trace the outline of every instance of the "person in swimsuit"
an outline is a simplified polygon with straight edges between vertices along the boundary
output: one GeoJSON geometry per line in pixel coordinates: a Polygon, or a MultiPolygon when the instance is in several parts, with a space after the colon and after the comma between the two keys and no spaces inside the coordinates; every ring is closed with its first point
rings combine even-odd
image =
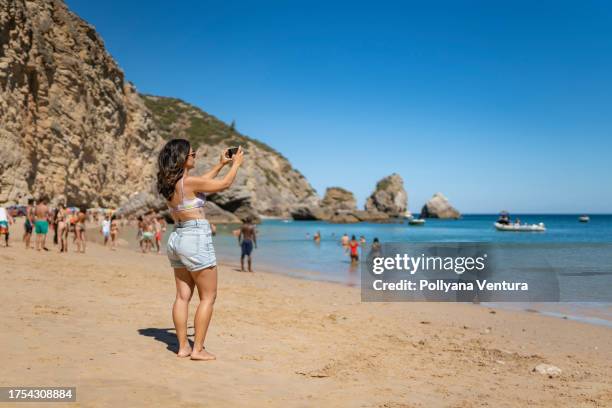
{"type": "Polygon", "coordinates": [[[378,238],[376,237],[375,237],[372,244],[371,248],[372,256],[375,257],[380,257],[382,252],[382,247],[380,242],[378,238]]]}
{"type": "Polygon", "coordinates": [[[117,238],[119,231],[119,224],[117,220],[115,215],[113,214],[111,217],[110,232],[111,244],[110,246],[111,250],[116,250],[116,244],[117,238]]]}
{"type": "Polygon", "coordinates": [[[25,219],[24,226],[24,234],[22,239],[25,244],[26,250],[31,248],[31,238],[33,230],[34,220],[34,213],[33,209],[34,201],[33,199],[28,199],[28,203],[26,207],[25,219]]]}
{"type": "Polygon", "coordinates": [[[73,212],[70,218],[69,219],[69,232],[72,232],[73,236],[73,243],[76,243],[78,237],[76,229],[76,225],[78,221],[78,210],[77,212],[73,212]]]}
{"type": "Polygon", "coordinates": [[[53,211],[51,221],[51,226],[54,232],[53,235],[53,241],[54,245],[58,246],[58,218],[59,208],[55,208],[53,211]]]}
{"type": "Polygon", "coordinates": [[[60,203],[58,207],[57,214],[57,231],[58,241],[60,248],[60,252],[67,252],[67,243],[68,233],[67,235],[68,228],[66,220],[66,212],[64,204],[60,203]]]}
{"type": "Polygon", "coordinates": [[[5,207],[0,207],[0,235],[5,235],[5,247],[9,247],[9,226],[13,224],[13,219],[9,211],[5,207]]]}
{"type": "Polygon", "coordinates": [[[341,244],[344,249],[347,250],[349,245],[349,238],[347,233],[345,233],[341,238],[341,244]]]}
{"type": "Polygon", "coordinates": [[[80,208],[77,215],[75,228],[76,234],[76,240],[77,252],[85,253],[86,249],[86,235],[85,231],[86,211],[84,208],[80,208]]]}
{"type": "Polygon", "coordinates": [[[241,271],[244,272],[244,257],[247,256],[248,258],[248,271],[253,273],[252,266],[252,258],[251,254],[254,246],[257,248],[256,232],[255,227],[252,223],[250,217],[247,217],[244,222],[240,230],[240,233],[238,237],[238,241],[241,248],[241,256],[240,260],[241,266],[241,271]]]}
{"type": "Polygon", "coordinates": [[[148,253],[151,249],[153,245],[153,241],[154,237],[152,222],[149,215],[145,217],[142,222],[142,230],[143,228],[142,237],[142,242],[141,249],[143,253],[148,253]]]}
{"type": "Polygon", "coordinates": [[[154,216],[153,219],[154,241],[156,252],[159,254],[161,250],[162,227],[162,225],[160,220],[161,216],[154,216]]]}
{"type": "Polygon", "coordinates": [[[137,217],[137,228],[138,226],[137,234],[137,238],[142,252],[144,252],[144,243],[143,239],[144,223],[144,219],[142,215],[137,217]]]}
{"type": "Polygon", "coordinates": [[[102,221],[101,226],[101,230],[100,230],[103,236],[104,242],[104,246],[108,246],[107,245],[110,239],[110,223],[111,225],[110,216],[106,215],[102,221]]]}
{"type": "Polygon", "coordinates": [[[349,243],[350,255],[351,263],[357,263],[359,259],[359,255],[358,251],[359,247],[359,243],[356,238],[355,235],[353,235],[350,242],[349,243]]]}
{"type": "Polygon", "coordinates": [[[34,224],[36,236],[36,248],[39,252],[42,248],[43,249],[48,252],[48,248],[46,248],[46,236],[48,232],[49,224],[48,220],[49,210],[46,197],[42,197],[39,201],[35,208],[34,212],[35,220],[34,224]]]}
{"type": "Polygon", "coordinates": [[[215,356],[204,349],[204,342],[212,314],[217,292],[217,276],[216,259],[209,222],[205,218],[203,208],[205,201],[204,193],[214,193],[222,191],[231,186],[243,161],[243,152],[240,147],[230,160],[227,150],[222,153],[218,164],[205,174],[198,176],[193,176],[188,173],[195,167],[195,152],[188,141],[184,139],[175,139],[167,142],[160,152],[158,159],[157,190],[167,201],[172,217],[175,222],[175,228],[168,238],[167,255],[174,272],[176,287],[176,297],[172,312],[179,345],[178,357],[189,357],[193,360],[214,360],[215,356]],[[187,340],[187,322],[189,302],[193,294],[194,286],[197,286],[200,301],[194,319],[195,334],[193,350],[187,340]],[[232,161],[231,169],[220,179],[215,178],[223,167],[232,161]]]}

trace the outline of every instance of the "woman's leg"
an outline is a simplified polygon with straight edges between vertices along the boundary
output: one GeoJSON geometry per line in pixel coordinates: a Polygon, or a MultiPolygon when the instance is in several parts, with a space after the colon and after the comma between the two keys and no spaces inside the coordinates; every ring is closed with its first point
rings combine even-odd
{"type": "Polygon", "coordinates": [[[85,253],[86,249],[86,233],[84,225],[81,229],[81,234],[82,248],[82,252],[85,253]]]}
{"type": "Polygon", "coordinates": [[[179,344],[178,357],[189,357],[192,351],[187,338],[187,328],[188,310],[189,302],[192,296],[195,283],[190,274],[185,268],[175,268],[174,270],[176,286],[176,296],[172,312],[173,319],[179,344]]]}
{"type": "Polygon", "coordinates": [[[191,358],[197,360],[214,360],[215,356],[204,350],[204,342],[213,311],[213,306],[216,298],[217,290],[217,266],[190,273],[197,287],[200,300],[196,313],[194,321],[195,330],[194,347],[191,358]]]}
{"type": "Polygon", "coordinates": [[[64,250],[64,224],[60,222],[59,224],[58,222],[58,230],[57,232],[59,245],[60,247],[60,252],[63,252],[64,250]]]}
{"type": "Polygon", "coordinates": [[[80,252],[80,236],[79,227],[75,225],[74,235],[74,239],[73,242],[76,246],[76,251],[77,253],[80,252]]]}

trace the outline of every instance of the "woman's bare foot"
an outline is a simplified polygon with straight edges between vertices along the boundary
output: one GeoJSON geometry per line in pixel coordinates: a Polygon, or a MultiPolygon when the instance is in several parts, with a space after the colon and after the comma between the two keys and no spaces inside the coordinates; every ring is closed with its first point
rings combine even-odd
{"type": "Polygon", "coordinates": [[[199,360],[204,361],[215,360],[216,358],[215,356],[203,349],[199,351],[193,350],[191,354],[191,359],[194,360],[199,360]]]}
{"type": "Polygon", "coordinates": [[[189,345],[183,348],[180,348],[177,354],[177,356],[182,358],[187,357],[189,357],[192,353],[192,349],[189,345]]]}

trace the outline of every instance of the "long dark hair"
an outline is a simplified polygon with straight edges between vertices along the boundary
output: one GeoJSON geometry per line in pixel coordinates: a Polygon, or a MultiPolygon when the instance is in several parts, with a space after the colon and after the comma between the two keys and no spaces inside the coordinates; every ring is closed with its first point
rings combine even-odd
{"type": "Polygon", "coordinates": [[[171,200],[175,189],[176,182],[181,179],[184,173],[184,166],[191,148],[189,141],[184,139],[172,139],[166,143],[160,152],[158,158],[157,191],[168,200],[171,200]]]}

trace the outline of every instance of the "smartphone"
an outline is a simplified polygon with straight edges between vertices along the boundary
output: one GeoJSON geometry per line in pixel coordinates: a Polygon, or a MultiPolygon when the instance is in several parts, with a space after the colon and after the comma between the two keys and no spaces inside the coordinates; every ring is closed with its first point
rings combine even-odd
{"type": "Polygon", "coordinates": [[[238,151],[239,147],[233,147],[228,149],[226,155],[228,158],[232,158],[238,151]]]}

